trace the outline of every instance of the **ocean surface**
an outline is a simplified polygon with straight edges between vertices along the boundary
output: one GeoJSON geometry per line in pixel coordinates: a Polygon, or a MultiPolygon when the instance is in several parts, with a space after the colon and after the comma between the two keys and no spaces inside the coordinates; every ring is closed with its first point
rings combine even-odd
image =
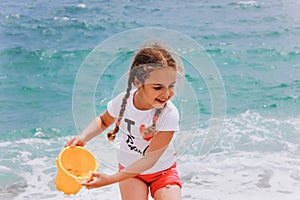
{"type": "MultiPolygon", "coordinates": [[[[178,168],[183,184],[183,199],[190,200],[262,200],[267,198],[273,200],[300,200],[300,25],[299,0],[257,1],[220,0],[128,1],[100,1],[67,0],[63,1],[29,0],[1,0],[0,7],[0,199],[6,200],[15,199],[103,199],[111,200],[120,199],[117,184],[93,190],[82,189],[77,195],[67,196],[56,190],[54,182],[57,170],[55,163],[56,158],[69,138],[77,133],[73,117],[72,100],[74,87],[78,70],[91,51],[102,42],[117,34],[137,28],[150,27],[158,27],[177,31],[188,36],[201,45],[219,70],[226,94],[226,115],[222,125],[222,131],[215,146],[207,156],[203,157],[199,152],[208,129],[212,110],[210,95],[203,78],[187,70],[185,77],[200,97],[197,101],[200,112],[200,119],[194,111],[189,113],[191,119],[199,119],[198,126],[190,126],[193,121],[183,121],[182,126],[186,128],[179,134],[196,133],[193,141],[177,160],[178,168]]],[[[115,161],[106,148],[108,144],[103,134],[86,146],[98,157],[101,172],[113,173],[115,161]]],[[[105,85],[98,86],[95,98],[96,109],[99,114],[104,110],[109,97],[103,94],[110,94],[114,87],[113,83],[119,80],[112,69],[105,77],[105,85]]],[[[179,149],[180,142],[176,141],[175,148],[179,149]]],[[[190,104],[191,111],[195,108],[190,104]]]]}

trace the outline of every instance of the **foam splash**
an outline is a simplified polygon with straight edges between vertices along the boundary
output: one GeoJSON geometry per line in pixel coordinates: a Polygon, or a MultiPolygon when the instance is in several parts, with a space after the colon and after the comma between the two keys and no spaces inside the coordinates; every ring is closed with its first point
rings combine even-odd
{"type": "Polygon", "coordinates": [[[256,1],[241,1],[237,3],[238,5],[244,8],[251,7],[260,7],[260,4],[256,1]]]}
{"type": "Polygon", "coordinates": [[[76,7],[79,8],[86,8],[86,4],[77,4],[76,7]]]}
{"type": "Polygon", "coordinates": [[[260,152],[269,151],[273,152],[282,151],[296,152],[299,149],[300,138],[298,133],[299,131],[299,118],[292,118],[284,119],[268,118],[261,116],[259,113],[249,110],[244,113],[242,113],[238,116],[226,120],[224,126],[223,133],[216,148],[219,148],[225,151],[256,151],[260,152]]]}
{"type": "MultiPolygon", "coordinates": [[[[283,199],[296,199],[300,192],[297,188],[300,186],[300,163],[298,142],[295,138],[300,129],[298,117],[282,120],[267,118],[253,111],[247,111],[238,116],[229,118],[225,121],[224,132],[220,139],[218,146],[205,158],[200,157],[197,153],[203,141],[206,130],[205,126],[198,130],[199,137],[197,137],[186,153],[181,155],[177,160],[178,168],[183,184],[183,199],[199,199],[199,196],[212,200],[222,199],[226,200],[254,198],[258,199],[262,196],[269,195],[283,199]],[[274,150],[275,145],[281,147],[274,150]],[[273,134],[276,129],[278,134],[273,134]]],[[[15,180],[8,184],[1,184],[0,189],[0,196],[9,199],[62,199],[67,198],[92,199],[96,196],[102,199],[121,199],[117,184],[102,188],[89,191],[84,188],[75,196],[67,197],[56,189],[54,181],[57,171],[54,160],[69,137],[54,137],[47,138],[37,136],[33,138],[26,138],[13,142],[1,142],[0,146],[7,151],[0,161],[0,174],[5,174],[11,178],[15,176],[15,180]],[[12,161],[11,165],[7,165],[8,160],[12,161]]],[[[89,144],[88,149],[95,153],[103,151],[98,145],[107,143],[104,137],[89,144]]],[[[99,163],[101,172],[110,174],[118,170],[99,163]]],[[[37,128],[35,133],[44,132],[42,128],[37,128]]],[[[100,158],[97,162],[103,162],[100,158]]]]}
{"type": "Polygon", "coordinates": [[[183,199],[199,199],[199,195],[203,199],[215,200],[220,199],[224,200],[241,199],[251,200],[252,199],[261,199],[262,197],[267,195],[272,197],[272,199],[297,199],[300,193],[298,188],[300,184],[300,178],[299,174],[300,170],[299,165],[300,160],[298,155],[291,155],[285,152],[277,153],[263,153],[255,152],[247,153],[243,152],[241,153],[228,153],[212,154],[202,160],[198,160],[197,157],[181,158],[178,166],[179,172],[183,182],[183,199]]]}

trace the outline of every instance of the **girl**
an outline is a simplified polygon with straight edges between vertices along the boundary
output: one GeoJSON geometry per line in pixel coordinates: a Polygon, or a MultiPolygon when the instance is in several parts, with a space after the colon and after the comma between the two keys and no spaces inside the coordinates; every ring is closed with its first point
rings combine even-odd
{"type": "Polygon", "coordinates": [[[148,200],[148,188],[150,188],[151,196],[157,200],[178,200],[182,198],[181,191],[182,186],[177,172],[175,160],[175,154],[170,144],[175,132],[179,130],[179,115],[177,110],[173,103],[169,101],[173,96],[176,79],[176,72],[178,68],[174,59],[168,51],[163,48],[161,44],[155,43],[140,50],[136,55],[130,69],[127,88],[126,92],[120,94],[109,102],[106,111],[98,117],[93,120],[79,135],[72,138],[66,145],[71,147],[76,145],[83,146],[90,140],[115,122],[115,127],[112,131],[108,132],[108,139],[113,142],[118,131],[122,131],[121,141],[121,145],[118,157],[119,167],[119,171],[112,175],[108,175],[101,173],[92,173],[93,180],[80,183],[89,189],[100,187],[119,182],[121,194],[123,200],[148,200]],[[132,90],[133,85],[137,88],[132,90]]]}

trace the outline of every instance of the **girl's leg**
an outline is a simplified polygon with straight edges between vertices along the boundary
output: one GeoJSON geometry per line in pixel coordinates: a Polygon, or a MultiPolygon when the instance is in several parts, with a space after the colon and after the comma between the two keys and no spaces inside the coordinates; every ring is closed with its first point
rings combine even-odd
{"type": "Polygon", "coordinates": [[[119,187],[121,192],[122,200],[148,200],[148,188],[146,184],[141,180],[136,178],[129,178],[119,183],[119,187]]]}
{"type": "Polygon", "coordinates": [[[177,185],[172,185],[162,188],[158,189],[154,194],[154,199],[157,200],[182,200],[181,188],[177,185]]]}

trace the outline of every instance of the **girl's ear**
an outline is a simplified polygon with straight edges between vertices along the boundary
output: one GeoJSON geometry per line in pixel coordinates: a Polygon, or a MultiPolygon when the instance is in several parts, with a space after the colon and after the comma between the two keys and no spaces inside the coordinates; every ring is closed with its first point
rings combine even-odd
{"type": "Polygon", "coordinates": [[[142,86],[142,84],[135,76],[134,80],[134,84],[136,88],[138,88],[142,86]]]}

